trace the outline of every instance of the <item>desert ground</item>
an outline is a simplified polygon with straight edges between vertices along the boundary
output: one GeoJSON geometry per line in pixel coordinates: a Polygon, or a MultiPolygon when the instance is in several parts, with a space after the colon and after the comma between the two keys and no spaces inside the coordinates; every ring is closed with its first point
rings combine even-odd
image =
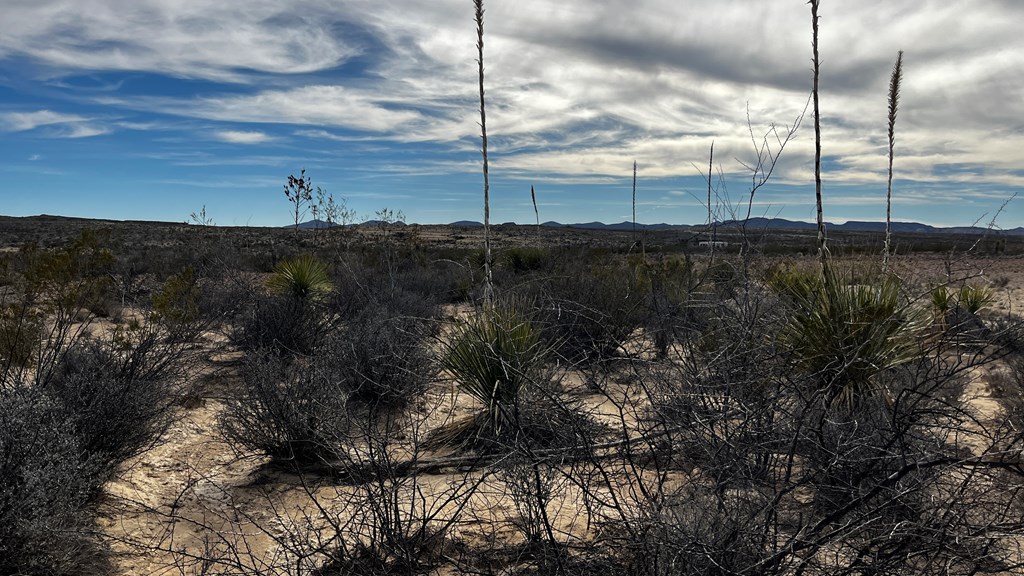
{"type": "MultiPolygon", "coordinates": [[[[94,340],[131,354],[134,333],[153,323],[157,348],[175,342],[165,426],[115,467],[76,512],[77,525],[107,558],[107,574],[129,574],[566,573],[733,574],[1024,573],[1021,447],[1023,350],[1018,348],[1024,292],[1024,249],[984,237],[900,237],[890,271],[880,272],[877,235],[833,238],[832,266],[843,271],[838,295],[861,294],[853,315],[880,308],[884,285],[898,287],[896,312],[839,318],[840,334],[818,331],[804,341],[794,319],[819,311],[797,288],[821,273],[811,238],[796,233],[732,236],[717,255],[698,245],[703,230],[641,234],[503,226],[494,230],[493,303],[487,303],[479,229],[407,226],[342,231],[238,230],[176,225],[11,219],[0,234],[9,274],[1,301],[12,310],[24,305],[24,244],[58,252],[86,229],[99,231],[99,246],[113,254],[99,297],[67,319],[67,347],[94,340]],[[330,274],[323,296],[275,294],[280,265],[312,253],[330,274]],[[512,340],[489,340],[474,353],[491,371],[491,396],[472,391],[473,373],[450,358],[480,333],[465,327],[483,326],[512,340]],[[832,338],[843,342],[839,368],[827,354],[802,352],[832,338]],[[870,349],[862,333],[843,329],[862,324],[883,331],[881,352],[870,349]],[[187,291],[168,291],[175,281],[188,269],[187,291]],[[495,391],[517,382],[514,395],[500,398],[495,391]],[[304,303],[279,313],[287,298],[304,303]]],[[[4,385],[41,380],[41,353],[22,370],[6,369],[4,385]]]]}

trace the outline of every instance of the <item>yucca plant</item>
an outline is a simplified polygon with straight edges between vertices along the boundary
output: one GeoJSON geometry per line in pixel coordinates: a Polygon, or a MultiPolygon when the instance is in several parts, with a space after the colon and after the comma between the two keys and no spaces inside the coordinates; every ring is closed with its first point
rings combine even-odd
{"type": "Polygon", "coordinates": [[[283,295],[288,295],[305,300],[318,300],[328,295],[334,289],[328,274],[326,265],[310,253],[294,258],[281,261],[275,267],[273,275],[266,284],[273,292],[283,295]]]}
{"type": "Polygon", "coordinates": [[[992,292],[987,287],[965,284],[958,290],[957,299],[960,307],[972,314],[976,314],[981,310],[987,307],[993,300],[992,292]]]}
{"type": "Polygon", "coordinates": [[[794,276],[794,284],[789,291],[797,307],[781,333],[782,341],[792,353],[799,368],[814,378],[829,400],[851,408],[866,396],[886,396],[887,392],[875,382],[877,374],[912,361],[921,356],[919,338],[927,324],[927,312],[901,301],[899,280],[889,275],[870,285],[863,284],[851,285],[847,276],[826,265],[822,276],[808,277],[794,276]]]}
{"type": "Polygon", "coordinates": [[[520,310],[525,309],[522,304],[513,301],[494,304],[460,325],[444,345],[441,366],[450,373],[460,388],[481,403],[485,409],[476,436],[497,437],[513,418],[516,405],[527,386],[537,378],[543,365],[546,351],[542,343],[540,330],[520,310]]]}
{"type": "Polygon", "coordinates": [[[948,311],[951,305],[952,296],[947,287],[943,285],[934,287],[930,294],[931,303],[934,309],[937,313],[944,314],[948,311]]]}

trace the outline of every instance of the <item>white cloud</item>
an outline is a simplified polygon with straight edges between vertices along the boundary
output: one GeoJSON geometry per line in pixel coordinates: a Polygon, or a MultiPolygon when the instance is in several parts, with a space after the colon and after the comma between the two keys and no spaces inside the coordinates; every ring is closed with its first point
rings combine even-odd
{"type": "Polygon", "coordinates": [[[48,135],[56,137],[71,138],[85,138],[109,133],[110,129],[90,123],[90,119],[73,114],[60,113],[49,110],[41,110],[32,112],[10,112],[0,113],[0,127],[7,131],[18,132],[33,130],[39,128],[50,128],[48,135]]]}
{"type": "Polygon", "coordinates": [[[41,110],[32,112],[12,112],[0,113],[0,123],[4,126],[6,130],[14,132],[31,130],[41,126],[45,126],[59,124],[76,123],[85,122],[85,118],[71,114],[65,114],[54,112],[50,110],[41,110]]]}
{"type": "Polygon", "coordinates": [[[11,0],[5,3],[5,16],[0,23],[0,57],[7,55],[27,56],[57,70],[130,70],[162,73],[185,77],[235,81],[246,81],[245,71],[291,74],[312,72],[336,66],[359,52],[359,48],[331,30],[338,19],[320,2],[285,3],[267,0],[11,0]]]}
{"type": "Polygon", "coordinates": [[[330,126],[375,132],[392,132],[421,119],[421,115],[414,110],[389,108],[368,93],[330,85],[313,85],[294,89],[261,91],[253,94],[209,97],[190,100],[163,98],[120,99],[106,98],[102,102],[146,110],[158,110],[165,113],[225,122],[279,123],[330,126]]]}
{"type": "Polygon", "coordinates": [[[222,130],[214,132],[214,137],[225,142],[237,144],[258,144],[265,143],[273,139],[264,132],[252,131],[222,130]]]}
{"type": "MultiPolygon", "coordinates": [[[[0,27],[0,59],[18,54],[45,65],[38,74],[72,74],[93,70],[131,70],[249,84],[243,91],[197,88],[194,94],[142,98],[113,91],[90,101],[116,107],[233,124],[216,136],[229,142],[259,144],[270,139],[263,131],[238,129],[236,123],[295,125],[294,136],[340,142],[363,140],[441,143],[452,159],[444,169],[475,171],[479,138],[474,28],[466,0],[323,1],[319,0],[8,0],[0,27]]],[[[564,183],[609,182],[626,175],[634,159],[641,163],[641,178],[696,176],[705,165],[710,141],[734,189],[749,176],[738,162],[753,159],[746,106],[758,141],[770,122],[789,123],[803,109],[810,86],[810,13],[805,3],[756,0],[595,0],[588,2],[525,0],[489,4],[485,26],[488,118],[494,169],[516,178],[542,173],[564,183]]],[[[906,50],[903,96],[897,126],[896,178],[929,184],[976,183],[1023,186],[1018,152],[1024,145],[1024,40],[1018,29],[1024,17],[1024,4],[997,0],[864,0],[822,5],[821,22],[823,137],[830,181],[879,186],[885,179],[885,91],[896,51],[906,50]],[[975,171],[952,173],[934,169],[939,165],[977,166],[975,171]]],[[[780,163],[774,179],[781,184],[807,183],[811,168],[811,129],[808,121],[780,163]]],[[[42,111],[33,117],[2,117],[5,126],[76,126],[80,135],[89,133],[86,119],[42,111]]]]}
{"type": "Polygon", "coordinates": [[[108,128],[82,123],[77,123],[68,125],[54,135],[61,137],[70,138],[84,138],[108,134],[112,131],[108,128]]]}

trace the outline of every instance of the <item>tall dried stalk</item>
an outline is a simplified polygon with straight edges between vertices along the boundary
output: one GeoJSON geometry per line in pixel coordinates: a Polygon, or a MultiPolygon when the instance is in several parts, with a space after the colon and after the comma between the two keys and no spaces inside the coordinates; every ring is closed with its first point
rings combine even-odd
{"type": "Polygon", "coordinates": [[[481,148],[483,163],[484,191],[484,260],[485,276],[484,299],[485,306],[490,306],[493,296],[489,220],[489,176],[488,151],[485,106],[484,72],[483,50],[484,46],[484,15],[483,0],[474,0],[475,14],[475,20],[477,27],[478,72],[480,109],[481,148]]]}
{"type": "Polygon", "coordinates": [[[707,182],[708,186],[707,192],[708,226],[710,231],[711,251],[713,255],[714,249],[714,245],[716,240],[715,225],[713,218],[711,201],[712,197],[713,158],[714,156],[714,141],[712,141],[709,156],[709,169],[707,182]]]}
{"type": "Polygon", "coordinates": [[[633,243],[636,244],[636,195],[637,173],[637,163],[634,159],[633,168],[632,191],[632,227],[633,243]]]}
{"type": "Polygon", "coordinates": [[[883,258],[883,270],[887,270],[891,247],[891,198],[893,174],[893,167],[895,136],[895,123],[897,115],[900,87],[902,76],[902,60],[903,52],[902,49],[899,53],[891,74],[888,99],[888,149],[889,155],[886,212],[886,223],[885,242],[883,258]]]}
{"type": "Polygon", "coordinates": [[[534,186],[531,184],[531,198],[535,212],[537,230],[539,233],[539,213],[537,205],[534,186]]]}
{"type": "Polygon", "coordinates": [[[811,6],[812,26],[813,74],[813,84],[812,91],[815,137],[815,183],[819,258],[823,271],[826,265],[827,252],[821,189],[821,136],[819,98],[819,73],[818,28],[818,14],[819,0],[808,0],[811,6]]]}

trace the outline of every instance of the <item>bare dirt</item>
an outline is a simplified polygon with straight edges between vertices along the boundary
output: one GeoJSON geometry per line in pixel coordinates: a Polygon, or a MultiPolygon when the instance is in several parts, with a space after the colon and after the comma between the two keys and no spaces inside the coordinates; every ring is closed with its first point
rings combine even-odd
{"type": "MultiPolygon", "coordinates": [[[[175,423],[151,449],[126,465],[118,478],[106,485],[106,496],[98,508],[97,528],[112,539],[122,575],[161,575],[203,573],[204,567],[194,559],[226,553],[225,562],[243,564],[266,574],[282,573],[284,567],[298,561],[283,550],[280,542],[307,539],[314,533],[329,541],[331,534],[314,505],[314,499],[340,519],[347,513],[343,508],[354,488],[342,485],[303,483],[297,476],[269,470],[263,456],[241,453],[222,438],[217,425],[227,397],[239,387],[240,353],[232,350],[221,335],[208,334],[190,368],[193,392],[183,400],[175,423]]],[[[1017,314],[1024,306],[1024,258],[1013,257],[967,261],[935,256],[917,256],[896,261],[899,274],[935,284],[962,277],[992,287],[997,297],[987,314],[1017,314]]],[[[470,501],[456,532],[484,542],[489,539],[510,542],[520,537],[510,521],[518,514],[501,479],[490,477],[470,501]]],[[[962,400],[974,414],[980,426],[963,430],[966,436],[980,432],[982,425],[998,425],[1006,418],[1002,402],[994,396],[988,381],[995,367],[973,370],[962,400]]],[[[470,414],[478,407],[447,380],[438,380],[419,409],[427,428],[470,414]]],[[[557,493],[550,509],[562,534],[580,536],[588,532],[577,495],[566,485],[557,493]]],[[[622,415],[613,399],[586,392],[584,374],[566,373],[564,381],[601,418],[614,424],[622,415]]],[[[418,487],[425,495],[446,493],[473,476],[443,471],[418,477],[418,487]]],[[[617,394],[629,394],[628,381],[621,381],[617,394]]],[[[207,565],[208,573],[219,573],[222,567],[207,565]]],[[[310,566],[324,558],[309,558],[310,566]]]]}

